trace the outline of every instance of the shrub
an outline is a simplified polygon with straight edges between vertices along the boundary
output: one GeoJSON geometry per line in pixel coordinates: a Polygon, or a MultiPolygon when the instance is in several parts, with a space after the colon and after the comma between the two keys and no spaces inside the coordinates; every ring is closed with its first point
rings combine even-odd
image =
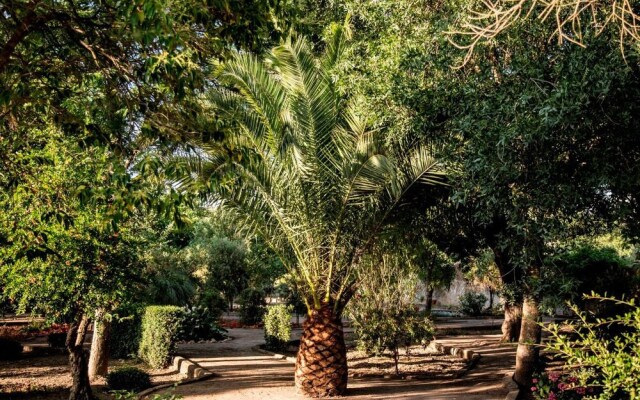
{"type": "Polygon", "coordinates": [[[135,357],[138,353],[141,337],[142,310],[133,310],[131,315],[121,318],[114,318],[112,322],[110,337],[110,353],[112,358],[130,358],[135,357]]]}
{"type": "Polygon", "coordinates": [[[278,351],[282,351],[286,350],[287,344],[290,339],[291,333],[291,316],[292,307],[284,305],[275,305],[267,308],[267,311],[263,319],[266,347],[271,350],[278,351]]]}
{"type": "Polygon", "coordinates": [[[241,293],[239,302],[240,304],[240,320],[245,325],[256,325],[260,323],[266,310],[266,303],[264,300],[264,293],[259,290],[248,288],[241,293]]]}
{"type": "Polygon", "coordinates": [[[7,360],[15,359],[19,358],[23,350],[23,346],[18,342],[12,339],[0,338],[0,349],[2,349],[0,352],[0,359],[7,360]]]}
{"type": "Polygon", "coordinates": [[[586,300],[613,304],[619,307],[624,307],[626,311],[614,317],[592,319],[588,314],[580,310],[575,306],[571,307],[578,317],[578,322],[569,324],[568,328],[575,333],[571,341],[563,332],[567,328],[552,324],[546,329],[550,335],[546,349],[561,356],[566,362],[567,374],[572,381],[572,386],[563,386],[563,389],[578,388],[595,389],[599,399],[632,399],[637,398],[638,377],[640,373],[640,308],[633,299],[625,301],[593,295],[585,296],[586,300]],[[614,325],[621,333],[611,338],[608,333],[614,325]]]}
{"type": "Polygon", "coordinates": [[[487,300],[487,298],[484,294],[475,292],[466,292],[459,298],[460,304],[460,309],[464,314],[472,316],[477,316],[481,315],[485,304],[487,300]]]}
{"type": "Polygon", "coordinates": [[[50,347],[58,349],[62,349],[66,348],[66,343],[67,333],[65,332],[58,332],[56,333],[50,333],[47,337],[47,341],[50,347]]]}
{"type": "Polygon", "coordinates": [[[594,388],[581,386],[577,384],[577,379],[569,375],[556,372],[551,372],[547,374],[536,375],[532,381],[533,385],[530,389],[534,399],[545,400],[581,400],[587,395],[592,395],[594,392],[594,388]]]}
{"type": "Polygon", "coordinates": [[[132,367],[123,367],[111,372],[107,374],[106,378],[107,384],[111,390],[117,390],[134,391],[137,392],[143,390],[151,386],[150,375],[146,372],[138,368],[132,367]]]}
{"type": "Polygon", "coordinates": [[[354,331],[358,348],[370,355],[380,355],[387,349],[392,352],[396,368],[398,374],[399,349],[404,346],[409,357],[409,347],[414,344],[428,345],[434,336],[434,328],[429,318],[415,310],[413,306],[407,305],[400,308],[376,309],[371,309],[364,313],[359,314],[359,318],[353,320],[354,331]]]}
{"type": "Polygon", "coordinates": [[[196,306],[184,308],[183,316],[178,334],[178,340],[185,341],[198,341],[215,339],[216,340],[221,340],[227,337],[226,330],[220,327],[217,323],[217,315],[213,314],[205,307],[196,306]]]}
{"type": "Polygon", "coordinates": [[[175,347],[178,332],[183,315],[183,309],[176,306],[148,306],[145,310],[142,320],[142,331],[139,352],[140,358],[153,368],[161,368],[166,366],[175,347]]]}

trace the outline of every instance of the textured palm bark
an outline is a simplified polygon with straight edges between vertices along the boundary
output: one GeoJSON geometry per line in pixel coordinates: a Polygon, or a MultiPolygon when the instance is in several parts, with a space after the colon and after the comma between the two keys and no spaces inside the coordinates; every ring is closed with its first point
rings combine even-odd
{"type": "Polygon", "coordinates": [[[502,326],[502,333],[503,335],[501,339],[504,342],[516,342],[519,340],[522,317],[522,304],[505,304],[504,309],[504,320],[502,326]]]}
{"type": "Polygon", "coordinates": [[[526,296],[523,303],[523,312],[520,336],[516,356],[516,367],[513,379],[525,394],[529,394],[533,375],[538,360],[539,352],[539,346],[541,339],[541,332],[539,304],[538,300],[532,296],[526,296]]]}
{"type": "Polygon", "coordinates": [[[303,331],[296,363],[295,382],[297,390],[305,396],[316,398],[344,395],[346,391],[348,375],[346,351],[342,324],[340,319],[333,311],[331,305],[325,305],[322,309],[314,311],[303,324],[303,331]]]}

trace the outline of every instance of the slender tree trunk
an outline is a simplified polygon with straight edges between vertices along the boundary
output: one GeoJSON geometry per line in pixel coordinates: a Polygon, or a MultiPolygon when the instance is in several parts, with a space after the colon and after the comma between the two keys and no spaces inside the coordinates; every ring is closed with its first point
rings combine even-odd
{"type": "Polygon", "coordinates": [[[432,309],[433,298],[434,290],[431,286],[427,289],[427,293],[425,307],[425,311],[428,313],[430,313],[432,309]]]}
{"type": "Polygon", "coordinates": [[[531,381],[538,359],[541,333],[539,303],[538,299],[529,295],[524,298],[522,310],[522,321],[520,334],[516,357],[516,368],[513,379],[521,387],[521,392],[530,393],[531,381]]]}
{"type": "Polygon", "coordinates": [[[104,311],[102,310],[97,310],[94,323],[94,329],[90,354],[88,372],[90,380],[94,380],[97,376],[104,376],[108,373],[109,359],[109,345],[111,326],[111,322],[105,318],[104,311]]]}
{"type": "Polygon", "coordinates": [[[314,310],[303,324],[303,331],[296,363],[295,382],[297,390],[308,397],[327,397],[344,395],[346,391],[348,374],[346,352],[342,323],[340,317],[334,313],[332,305],[326,304],[319,310],[314,310]]]}
{"type": "Polygon", "coordinates": [[[490,288],[489,291],[489,307],[488,307],[490,311],[493,309],[494,297],[494,293],[493,289],[490,288]]]}
{"type": "Polygon", "coordinates": [[[66,341],[66,346],[69,353],[69,361],[72,377],[72,386],[70,392],[69,400],[92,400],[94,399],[90,383],[88,372],[87,354],[83,348],[83,345],[89,320],[86,316],[82,316],[80,322],[75,321],[71,324],[66,341]]]}
{"type": "Polygon", "coordinates": [[[501,341],[506,342],[516,342],[519,340],[522,317],[522,304],[504,304],[504,320],[502,326],[502,335],[501,341]]]}

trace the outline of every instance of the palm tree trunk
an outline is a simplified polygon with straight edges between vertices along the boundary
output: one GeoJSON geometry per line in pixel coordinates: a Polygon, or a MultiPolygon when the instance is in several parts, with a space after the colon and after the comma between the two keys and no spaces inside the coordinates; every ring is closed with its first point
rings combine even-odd
{"type": "Polygon", "coordinates": [[[296,387],[302,394],[311,397],[327,397],[344,395],[346,391],[348,374],[346,352],[342,323],[340,317],[335,314],[331,305],[326,304],[319,310],[314,310],[303,324],[303,331],[296,363],[295,381],[296,387]]]}
{"type": "Polygon", "coordinates": [[[513,379],[525,393],[531,393],[528,391],[531,386],[532,379],[535,368],[538,361],[539,347],[541,336],[540,315],[538,299],[530,295],[525,297],[522,310],[522,323],[516,357],[516,367],[513,379]]]}

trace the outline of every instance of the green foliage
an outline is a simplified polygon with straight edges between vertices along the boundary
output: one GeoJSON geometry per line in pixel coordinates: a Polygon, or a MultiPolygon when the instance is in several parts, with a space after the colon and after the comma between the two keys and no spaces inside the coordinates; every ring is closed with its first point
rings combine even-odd
{"type": "Polygon", "coordinates": [[[533,385],[530,389],[534,399],[545,400],[580,400],[586,398],[587,394],[591,398],[598,398],[592,394],[594,393],[594,387],[584,387],[577,384],[577,379],[569,375],[556,372],[538,374],[532,381],[533,385]]]}
{"type": "Polygon", "coordinates": [[[477,316],[481,315],[484,309],[485,304],[488,299],[484,294],[476,292],[471,291],[467,291],[459,297],[460,307],[460,311],[467,315],[473,316],[477,316]]]}
{"type": "Polygon", "coordinates": [[[275,351],[282,351],[286,350],[289,341],[291,337],[291,327],[292,307],[281,304],[279,305],[269,306],[263,318],[265,340],[267,349],[275,351]]]}
{"type": "Polygon", "coordinates": [[[266,311],[266,303],[264,299],[264,294],[261,290],[257,290],[252,288],[247,288],[241,293],[239,301],[240,305],[239,316],[240,314],[240,320],[242,324],[251,326],[260,324],[266,311]]]}
{"type": "Polygon", "coordinates": [[[574,378],[575,386],[594,388],[598,394],[592,398],[604,400],[624,398],[633,399],[640,398],[638,390],[638,376],[640,376],[640,309],[634,299],[627,301],[593,295],[588,295],[587,299],[611,303],[625,308],[625,311],[614,317],[594,318],[586,312],[580,310],[575,306],[571,307],[579,319],[577,323],[569,323],[574,337],[570,337],[563,333],[559,325],[551,324],[546,329],[551,338],[545,345],[546,349],[566,361],[566,371],[574,378]],[[618,330],[618,334],[613,337],[606,333],[614,329],[618,330]]]}
{"type": "Polygon", "coordinates": [[[586,243],[580,243],[561,250],[547,261],[541,284],[543,288],[546,301],[554,307],[569,300],[582,309],[593,306],[592,311],[597,307],[601,308],[600,312],[606,312],[605,308],[611,304],[596,302],[589,303],[584,299],[583,295],[591,292],[602,293],[618,298],[634,296],[640,287],[640,269],[628,259],[621,256],[615,248],[586,243]]]}
{"type": "Polygon", "coordinates": [[[18,342],[14,340],[0,337],[0,349],[3,349],[0,353],[0,359],[5,360],[9,360],[16,359],[20,357],[23,351],[23,346],[18,342]]]}
{"type": "Polygon", "coordinates": [[[215,340],[221,340],[227,337],[226,330],[218,326],[217,320],[220,313],[211,312],[208,308],[199,306],[193,306],[191,307],[185,307],[183,313],[178,332],[178,340],[183,341],[202,341],[214,339],[215,340]]]}
{"type": "Polygon", "coordinates": [[[122,367],[108,373],[106,377],[106,381],[109,388],[113,390],[139,392],[151,386],[150,376],[147,372],[135,367],[122,367]]]}
{"type": "MultiPolygon", "coordinates": [[[[135,392],[124,390],[117,390],[115,391],[110,391],[110,394],[114,396],[114,400],[138,400],[139,396],[135,392]]],[[[177,395],[171,392],[169,393],[157,394],[153,394],[145,397],[149,400],[179,400],[183,398],[181,395],[177,395]]]]}
{"type": "Polygon", "coordinates": [[[111,324],[111,329],[109,339],[109,344],[110,354],[112,358],[128,358],[137,357],[142,333],[142,310],[134,309],[131,314],[118,318],[113,318],[111,324]]]}
{"type": "Polygon", "coordinates": [[[384,230],[393,224],[393,215],[403,204],[408,191],[441,181],[442,172],[427,146],[409,145],[398,148],[386,147],[377,131],[368,129],[368,121],[359,111],[356,102],[348,102],[338,89],[334,69],[345,49],[350,32],[348,26],[332,25],[322,54],[317,58],[309,41],[302,37],[288,39],[262,59],[240,51],[220,67],[217,77],[224,87],[210,92],[209,97],[217,114],[227,122],[230,133],[224,146],[201,146],[202,152],[207,154],[206,160],[178,156],[174,161],[177,165],[189,165],[200,177],[183,176],[181,187],[210,188],[224,210],[250,232],[259,236],[280,258],[309,308],[318,309],[329,302],[340,315],[355,287],[355,272],[358,255],[368,252],[384,230]]]}
{"type": "Polygon", "coordinates": [[[418,312],[411,306],[407,305],[400,309],[386,310],[372,309],[353,322],[358,348],[371,355],[380,355],[386,350],[390,350],[395,356],[401,347],[407,348],[412,345],[417,344],[427,345],[433,339],[435,330],[429,318],[418,312]]]}
{"type": "Polygon", "coordinates": [[[184,311],[182,308],[174,306],[148,306],[145,310],[142,320],[142,332],[139,350],[139,357],[152,368],[162,368],[166,366],[175,347],[184,311]]]}
{"type": "Polygon", "coordinates": [[[409,346],[416,344],[427,345],[433,337],[434,328],[428,317],[418,312],[413,304],[418,286],[419,279],[416,271],[408,268],[404,255],[392,251],[395,247],[392,242],[380,247],[362,260],[371,266],[363,271],[360,280],[360,289],[349,306],[348,314],[351,319],[358,347],[369,354],[381,354],[386,350],[390,350],[396,363],[396,373],[398,366],[399,349],[404,346],[409,357],[409,346]]]}
{"type": "Polygon", "coordinates": [[[166,304],[180,306],[190,303],[196,294],[196,285],[193,279],[183,264],[179,254],[176,253],[174,249],[168,248],[164,248],[161,250],[157,249],[149,254],[147,262],[147,274],[148,283],[146,292],[148,300],[151,304],[166,304]]]}

